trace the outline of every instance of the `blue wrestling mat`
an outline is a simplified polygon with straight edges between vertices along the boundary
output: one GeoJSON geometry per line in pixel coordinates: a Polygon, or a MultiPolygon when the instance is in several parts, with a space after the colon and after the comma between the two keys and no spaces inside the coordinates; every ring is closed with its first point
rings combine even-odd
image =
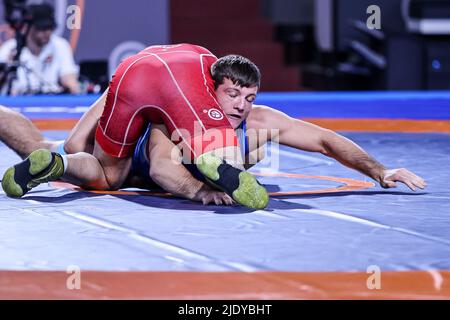
{"type": "MultiPolygon", "coordinates": [[[[425,296],[450,298],[449,278],[450,262],[450,192],[447,184],[450,179],[450,135],[445,132],[410,133],[396,132],[366,132],[349,130],[340,132],[355,142],[389,168],[405,167],[424,178],[429,186],[423,191],[412,192],[404,185],[388,190],[370,184],[370,179],[324,156],[273,145],[268,146],[266,159],[252,170],[273,195],[266,210],[251,211],[241,207],[206,206],[178,198],[137,193],[133,189],[116,194],[100,194],[75,190],[64,185],[52,184],[39,186],[22,199],[10,199],[0,192],[0,268],[4,271],[64,271],[70,266],[78,266],[81,270],[125,272],[142,271],[153,273],[176,272],[188,273],[229,272],[247,273],[262,272],[287,272],[295,274],[326,272],[336,274],[354,273],[365,274],[369,267],[375,266],[384,271],[408,272],[421,271],[430,273],[430,287],[425,296]]],[[[401,93],[373,96],[366,94],[319,94],[293,95],[267,94],[260,97],[261,103],[286,105],[284,111],[296,117],[324,118],[407,119],[450,120],[450,94],[443,92],[429,94],[401,93]]],[[[38,103],[30,98],[1,101],[36,118],[52,119],[79,116],[79,112],[96,97],[65,98],[52,97],[38,103]],[[74,113],[33,109],[47,106],[71,109],[74,113]]],[[[0,172],[19,161],[19,157],[1,143],[0,172]]],[[[64,140],[68,131],[45,131],[45,137],[64,140]]],[[[300,286],[297,293],[283,293],[282,298],[309,296],[300,286]]],[[[349,286],[359,292],[364,292],[353,279],[349,286]]],[[[402,282],[414,281],[412,276],[402,282]]],[[[405,290],[398,294],[408,296],[405,290]]],[[[218,297],[236,297],[223,294],[218,297]]]]}

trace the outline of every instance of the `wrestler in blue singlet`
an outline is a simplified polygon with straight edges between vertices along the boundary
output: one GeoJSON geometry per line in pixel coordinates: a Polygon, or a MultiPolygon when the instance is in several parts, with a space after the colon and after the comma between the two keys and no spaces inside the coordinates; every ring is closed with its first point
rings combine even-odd
{"type": "MultiPolygon", "coordinates": [[[[139,176],[143,178],[150,184],[155,184],[150,177],[149,174],[150,165],[147,152],[148,141],[150,136],[151,129],[150,125],[145,132],[138,141],[133,156],[131,169],[130,174],[139,176]]],[[[249,153],[248,139],[246,135],[246,124],[245,119],[241,124],[236,131],[238,138],[242,156],[245,160],[245,156],[249,153]]],[[[197,179],[201,181],[205,181],[203,176],[197,169],[195,165],[191,164],[185,164],[185,166],[190,173],[197,179]]]]}
{"type": "MultiPolygon", "coordinates": [[[[150,177],[149,173],[150,165],[147,152],[148,143],[151,131],[151,126],[149,126],[139,140],[134,151],[132,161],[132,166],[130,171],[130,175],[135,175],[144,178],[146,184],[151,186],[156,185],[150,177]]],[[[242,156],[245,160],[245,156],[249,153],[248,137],[246,135],[246,122],[244,120],[236,131],[242,156]]],[[[186,164],[185,166],[190,173],[197,179],[201,181],[205,181],[204,177],[197,169],[195,165],[191,164],[186,164]]],[[[66,154],[64,147],[64,142],[62,142],[55,151],[62,155],[66,154]]]]}

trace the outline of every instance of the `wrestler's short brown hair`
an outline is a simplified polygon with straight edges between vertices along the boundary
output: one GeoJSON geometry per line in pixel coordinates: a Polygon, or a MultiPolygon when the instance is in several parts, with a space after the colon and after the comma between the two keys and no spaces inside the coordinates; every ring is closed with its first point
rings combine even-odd
{"type": "Polygon", "coordinates": [[[261,75],[258,67],[250,60],[240,55],[227,55],[219,59],[212,65],[211,70],[212,77],[215,82],[215,88],[216,88],[223,83],[225,78],[229,79],[236,85],[243,87],[251,87],[256,86],[260,88],[261,75]]]}

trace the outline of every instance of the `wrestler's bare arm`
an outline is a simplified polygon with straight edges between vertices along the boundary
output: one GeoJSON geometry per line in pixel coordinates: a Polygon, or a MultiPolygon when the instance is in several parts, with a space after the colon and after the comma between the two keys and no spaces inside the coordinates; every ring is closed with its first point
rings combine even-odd
{"type": "Polygon", "coordinates": [[[264,106],[255,106],[250,114],[247,126],[257,131],[261,129],[269,129],[278,130],[278,133],[269,136],[269,140],[275,140],[282,144],[290,146],[299,149],[312,152],[319,152],[338,161],[342,164],[358,171],[370,177],[379,182],[381,186],[385,188],[396,187],[395,181],[403,182],[411,189],[415,191],[417,187],[423,189],[426,185],[425,181],[418,176],[404,168],[388,170],[355,143],[331,130],[325,129],[313,124],[290,117],[280,111],[264,106]]]}
{"type": "Polygon", "coordinates": [[[167,136],[167,131],[163,125],[152,125],[148,148],[149,152],[150,172],[149,172],[151,179],[165,190],[175,195],[192,200],[202,202],[206,204],[213,202],[219,205],[222,204],[230,205],[234,202],[230,196],[223,192],[213,190],[202,182],[194,178],[190,172],[181,164],[181,153],[170,140],[167,136]]]}

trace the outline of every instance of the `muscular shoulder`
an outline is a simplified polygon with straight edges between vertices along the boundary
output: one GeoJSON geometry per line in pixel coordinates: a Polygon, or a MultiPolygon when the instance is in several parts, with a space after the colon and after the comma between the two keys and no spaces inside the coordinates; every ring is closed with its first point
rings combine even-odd
{"type": "Polygon", "coordinates": [[[267,129],[276,128],[280,124],[279,121],[281,117],[287,117],[286,115],[279,111],[270,107],[262,105],[254,105],[248,116],[247,121],[247,127],[255,129],[263,129],[261,128],[267,129]]]}

